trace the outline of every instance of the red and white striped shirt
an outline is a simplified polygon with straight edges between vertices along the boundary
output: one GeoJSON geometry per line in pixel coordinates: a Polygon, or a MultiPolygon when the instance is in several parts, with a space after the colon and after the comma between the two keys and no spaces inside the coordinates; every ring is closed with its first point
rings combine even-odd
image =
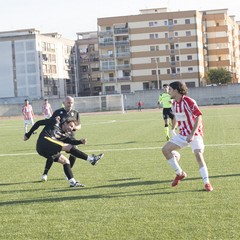
{"type": "Polygon", "coordinates": [[[30,104],[28,105],[24,105],[22,109],[22,111],[24,116],[24,120],[32,120],[34,116],[33,115],[33,110],[31,105],[30,104]]]}
{"type": "MultiPolygon", "coordinates": [[[[184,95],[179,102],[175,101],[173,103],[172,109],[178,124],[179,132],[180,135],[184,136],[188,136],[193,128],[195,122],[197,117],[202,115],[202,112],[200,111],[198,106],[195,100],[189,97],[184,95]]],[[[195,134],[195,136],[203,136],[203,127],[202,122],[195,134]]]]}

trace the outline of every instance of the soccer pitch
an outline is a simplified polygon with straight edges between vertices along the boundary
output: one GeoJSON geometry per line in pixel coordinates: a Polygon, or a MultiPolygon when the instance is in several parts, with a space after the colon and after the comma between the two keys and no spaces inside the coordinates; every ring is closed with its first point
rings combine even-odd
{"type": "Polygon", "coordinates": [[[64,239],[75,240],[96,239],[107,240],[180,239],[198,240],[227,239],[240,239],[239,226],[240,220],[239,207],[240,189],[239,185],[240,177],[240,161],[239,157],[240,137],[240,128],[239,124],[240,112],[240,105],[230,106],[202,107],[204,125],[205,157],[214,191],[206,192],[203,185],[195,158],[189,147],[180,152],[182,157],[180,161],[182,167],[189,177],[178,186],[172,189],[171,182],[175,175],[161,153],[161,148],[166,142],[163,128],[162,111],[156,110],[130,111],[124,114],[90,114],[81,116],[82,130],[77,133],[77,138],[88,138],[88,146],[80,145],[80,149],[89,154],[98,154],[102,152],[106,154],[96,167],[78,158],[73,169],[75,178],[88,186],[80,189],[69,188],[69,184],[65,179],[61,164],[54,163],[49,173],[47,182],[39,182],[46,161],[36,153],[35,146],[38,134],[33,135],[28,142],[23,142],[23,119],[0,119],[1,141],[0,155],[1,169],[0,185],[1,189],[0,206],[1,214],[0,239],[36,240],[60,240],[64,239]]]}

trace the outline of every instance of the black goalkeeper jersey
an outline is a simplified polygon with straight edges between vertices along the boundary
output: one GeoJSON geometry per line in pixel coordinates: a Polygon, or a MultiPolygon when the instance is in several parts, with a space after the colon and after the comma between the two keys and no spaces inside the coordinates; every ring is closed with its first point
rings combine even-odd
{"type": "Polygon", "coordinates": [[[79,113],[75,110],[73,110],[73,109],[68,112],[63,108],[62,108],[55,110],[52,116],[50,117],[55,119],[58,115],[60,118],[60,123],[62,123],[69,117],[74,118],[80,125],[80,118],[79,113]]]}
{"type": "Polygon", "coordinates": [[[47,137],[52,139],[60,141],[64,143],[68,143],[73,145],[77,145],[82,144],[82,141],[80,140],[76,140],[72,138],[71,133],[65,133],[60,126],[62,124],[58,125],[56,119],[54,118],[49,118],[51,119],[46,119],[37,121],[32,127],[29,132],[25,134],[27,138],[30,138],[33,132],[39,128],[41,126],[45,126],[41,132],[38,139],[38,142],[40,142],[47,137]]]}

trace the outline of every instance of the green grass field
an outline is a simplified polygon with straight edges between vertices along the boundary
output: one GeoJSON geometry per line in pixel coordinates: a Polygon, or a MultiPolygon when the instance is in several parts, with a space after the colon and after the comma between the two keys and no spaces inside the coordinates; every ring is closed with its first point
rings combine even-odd
{"type": "Polygon", "coordinates": [[[61,164],[55,163],[49,173],[48,182],[39,182],[46,161],[36,154],[35,147],[37,135],[33,135],[29,141],[23,142],[23,119],[0,119],[0,140],[1,144],[0,153],[1,170],[0,183],[0,210],[1,214],[0,239],[5,240],[48,240],[57,239],[82,240],[89,239],[110,240],[176,239],[180,240],[213,239],[240,239],[239,225],[240,221],[239,209],[240,189],[239,185],[240,177],[240,161],[239,157],[240,137],[240,128],[239,124],[240,112],[240,105],[220,107],[202,107],[205,135],[205,156],[214,192],[205,192],[196,162],[190,148],[183,149],[181,153],[182,157],[180,161],[182,167],[188,174],[188,178],[175,188],[171,188],[171,182],[175,175],[161,153],[161,148],[165,143],[161,110],[157,111],[128,112],[124,114],[109,114],[81,115],[82,130],[77,133],[77,138],[88,137],[88,145],[79,148],[89,154],[105,152],[105,156],[96,167],[79,159],[73,169],[75,178],[88,186],[81,189],[70,189],[69,184],[65,179],[61,164]]]}

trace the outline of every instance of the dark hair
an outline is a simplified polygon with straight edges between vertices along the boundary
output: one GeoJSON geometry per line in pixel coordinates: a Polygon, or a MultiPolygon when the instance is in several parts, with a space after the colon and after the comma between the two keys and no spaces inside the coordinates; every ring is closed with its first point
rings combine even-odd
{"type": "Polygon", "coordinates": [[[188,89],[185,83],[178,81],[177,81],[170,83],[169,87],[170,86],[172,89],[176,89],[181,95],[187,95],[188,91],[188,89]]]}
{"type": "Polygon", "coordinates": [[[167,84],[163,84],[163,88],[164,87],[170,86],[167,84]]]}
{"type": "Polygon", "coordinates": [[[61,125],[65,123],[67,123],[67,124],[71,122],[74,122],[75,125],[77,125],[77,120],[76,119],[71,117],[66,117],[68,118],[63,118],[61,123],[59,124],[61,125]]]}

